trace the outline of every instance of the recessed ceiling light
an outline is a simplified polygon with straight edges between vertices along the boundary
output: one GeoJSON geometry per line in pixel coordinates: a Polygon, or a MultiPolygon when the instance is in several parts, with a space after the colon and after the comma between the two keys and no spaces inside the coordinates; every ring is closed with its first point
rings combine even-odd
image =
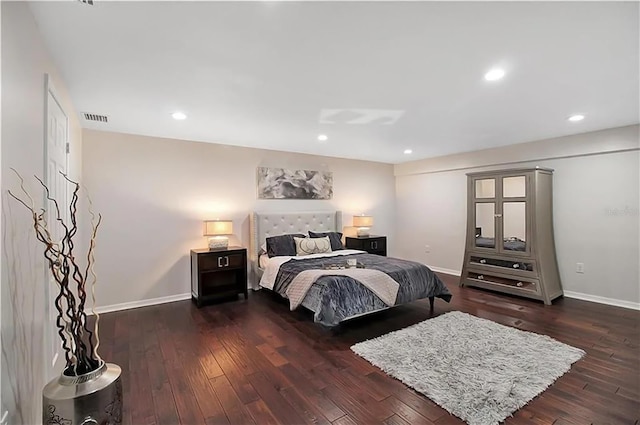
{"type": "Polygon", "coordinates": [[[184,120],[187,118],[186,114],[185,114],[181,112],[174,112],[172,115],[173,119],[178,120],[184,120]]]}
{"type": "Polygon", "coordinates": [[[410,149],[405,149],[404,152],[404,154],[411,154],[412,152],[412,150],[410,149]]]}
{"type": "Polygon", "coordinates": [[[486,81],[494,81],[499,80],[503,78],[505,74],[504,70],[500,68],[493,68],[486,73],[484,77],[486,81]]]}
{"type": "Polygon", "coordinates": [[[319,140],[317,141],[326,141],[328,140],[328,136],[323,134],[319,134],[321,135],[318,135],[317,139],[319,140]]]}
{"type": "Polygon", "coordinates": [[[580,114],[576,114],[571,116],[568,118],[569,121],[574,122],[580,121],[584,119],[585,117],[585,116],[580,114]]]}

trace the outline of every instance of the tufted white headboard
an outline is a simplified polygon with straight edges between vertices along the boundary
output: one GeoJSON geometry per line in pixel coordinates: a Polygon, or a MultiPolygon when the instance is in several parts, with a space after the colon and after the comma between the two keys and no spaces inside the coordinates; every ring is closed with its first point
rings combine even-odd
{"type": "Polygon", "coordinates": [[[309,230],[321,232],[326,231],[333,231],[342,232],[342,211],[321,211],[319,212],[290,212],[282,213],[264,212],[252,212],[250,219],[251,243],[249,257],[253,264],[254,271],[258,272],[258,254],[260,247],[265,241],[267,237],[292,233],[301,233],[306,235],[309,230]]]}

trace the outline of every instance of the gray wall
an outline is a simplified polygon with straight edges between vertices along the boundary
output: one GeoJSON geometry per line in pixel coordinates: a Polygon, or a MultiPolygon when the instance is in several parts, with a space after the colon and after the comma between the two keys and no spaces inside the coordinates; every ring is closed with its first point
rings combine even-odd
{"type": "Polygon", "coordinates": [[[373,232],[389,236],[391,254],[396,249],[394,205],[395,185],[393,165],[283,152],[87,130],[83,134],[83,179],[91,194],[96,210],[103,214],[105,220],[98,236],[96,272],[101,279],[96,291],[100,307],[186,294],[190,292],[189,249],[207,247],[207,240],[202,235],[202,220],[218,218],[234,220],[234,236],[230,242],[249,247],[249,215],[251,211],[303,211],[342,210],[344,226],[351,226],[353,216],[364,212],[374,216],[373,232]],[[259,166],[332,171],[334,183],[333,200],[256,200],[256,170],[259,166]]]}
{"type": "Polygon", "coordinates": [[[433,267],[459,273],[462,267],[466,230],[466,173],[494,168],[506,168],[528,166],[540,166],[554,169],[554,223],[557,253],[563,287],[570,294],[595,299],[602,297],[619,301],[623,304],[637,307],[640,300],[639,267],[639,208],[640,176],[639,127],[636,125],[560,138],[396,165],[396,231],[399,242],[398,254],[403,257],[421,261],[433,267]],[[585,273],[578,275],[575,271],[577,262],[584,263],[585,273]],[[426,252],[425,245],[430,245],[430,253],[426,252]]]}

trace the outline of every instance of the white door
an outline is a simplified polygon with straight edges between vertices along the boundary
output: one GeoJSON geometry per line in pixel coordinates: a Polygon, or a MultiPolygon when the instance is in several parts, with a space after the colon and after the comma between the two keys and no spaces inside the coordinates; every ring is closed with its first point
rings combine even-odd
{"type": "MultiPolygon", "coordinates": [[[[57,200],[61,211],[61,217],[68,223],[68,186],[67,182],[61,173],[67,174],[68,117],[57,100],[49,82],[47,86],[46,130],[46,143],[45,152],[46,168],[45,183],[49,189],[51,197],[57,200]]],[[[45,329],[48,348],[45,352],[45,364],[50,365],[49,377],[51,377],[58,355],[61,351],[61,342],[58,337],[56,323],[57,311],[54,304],[54,300],[58,294],[58,284],[53,278],[49,270],[47,270],[47,279],[45,287],[45,300],[47,315],[49,322],[45,329]]],[[[60,241],[64,235],[63,227],[56,221],[56,213],[52,203],[45,200],[48,213],[47,219],[54,241],[60,241]]]]}

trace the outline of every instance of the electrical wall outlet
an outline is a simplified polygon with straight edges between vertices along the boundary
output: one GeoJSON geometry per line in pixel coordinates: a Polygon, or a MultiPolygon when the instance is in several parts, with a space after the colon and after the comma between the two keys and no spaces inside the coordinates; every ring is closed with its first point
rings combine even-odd
{"type": "Polygon", "coordinates": [[[584,263],[582,263],[578,262],[577,264],[576,262],[576,273],[580,273],[583,274],[584,272],[584,263]]]}
{"type": "Polygon", "coordinates": [[[429,245],[425,245],[425,253],[430,253],[431,251],[431,247],[429,245]]]}

